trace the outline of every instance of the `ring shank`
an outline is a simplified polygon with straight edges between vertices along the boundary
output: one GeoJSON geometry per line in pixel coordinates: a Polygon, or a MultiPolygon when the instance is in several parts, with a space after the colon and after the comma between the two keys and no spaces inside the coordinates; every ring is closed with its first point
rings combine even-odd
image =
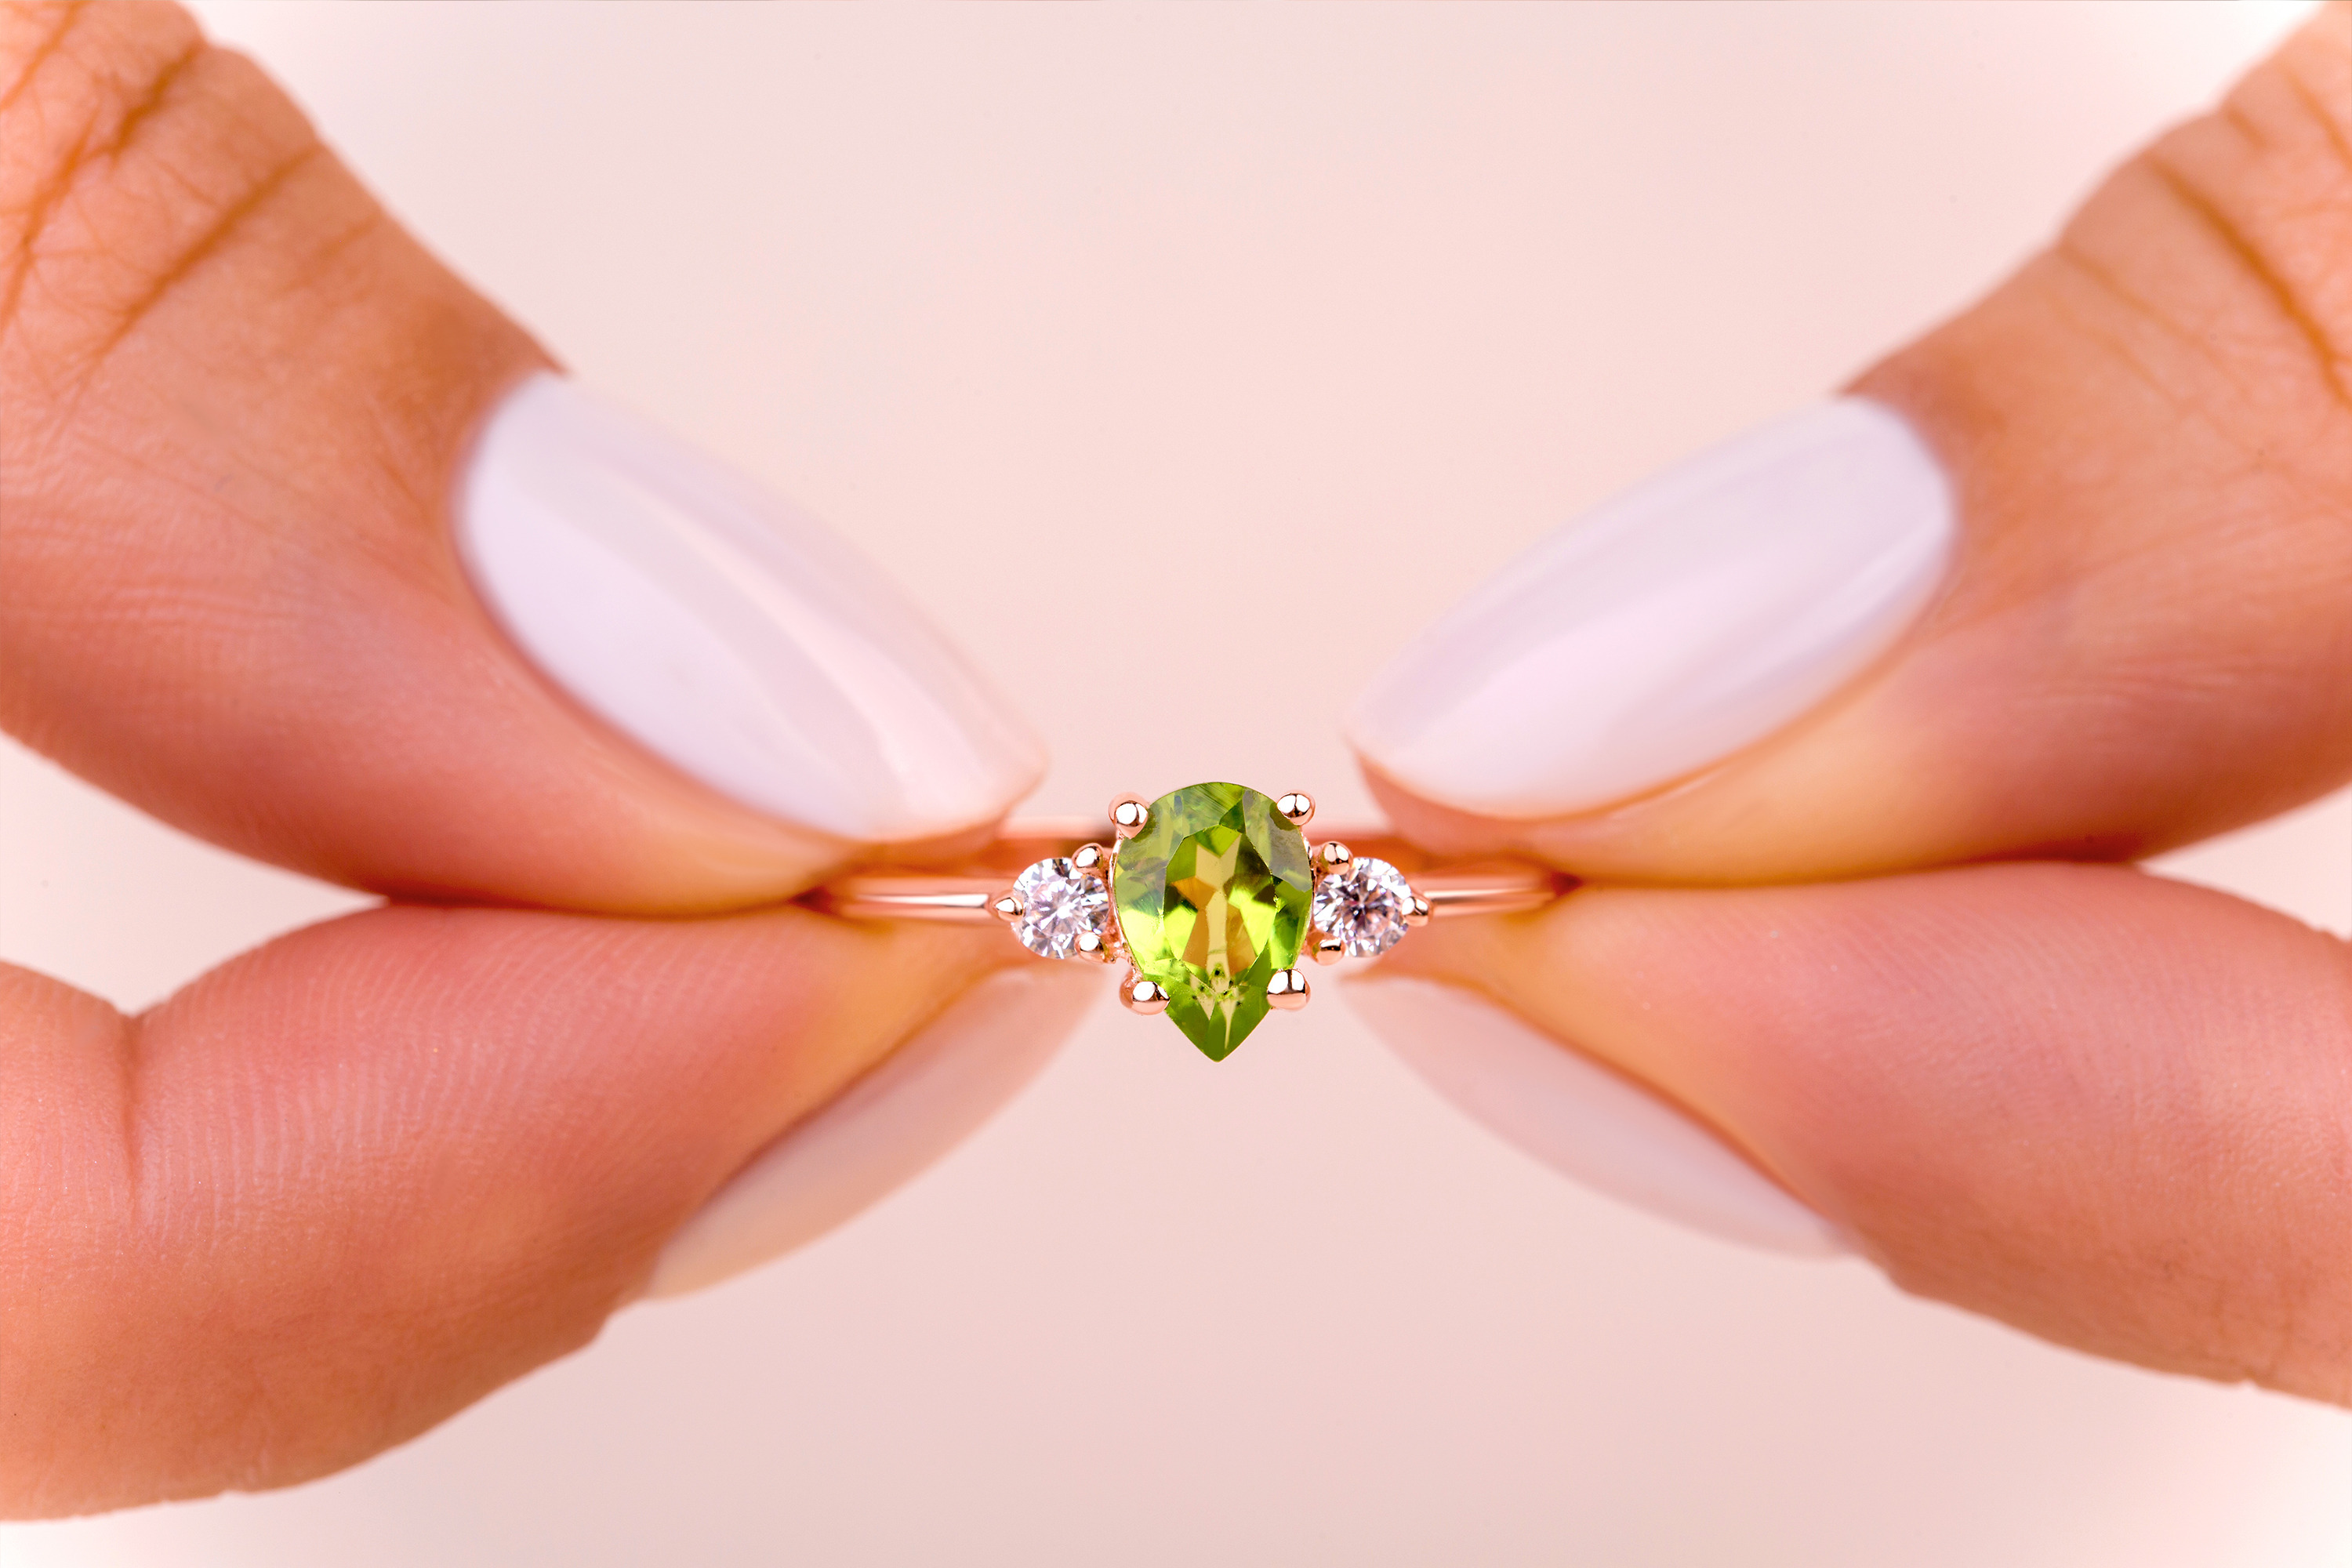
{"type": "MultiPolygon", "coordinates": [[[[1007,891],[1019,869],[1039,859],[1066,856],[1087,842],[1111,843],[1108,835],[1091,840],[1081,832],[1046,831],[1047,825],[1017,824],[980,855],[949,868],[871,869],[841,877],[803,896],[800,902],[819,911],[855,920],[890,920],[977,924],[993,921],[993,901],[1007,891]]],[[[1574,885],[1574,879],[1528,862],[1493,859],[1451,863],[1437,861],[1403,841],[1376,831],[1360,835],[1336,830],[1317,838],[1345,842],[1360,857],[1377,858],[1395,864],[1429,904],[1433,918],[1522,912],[1540,908],[1574,885]]]]}

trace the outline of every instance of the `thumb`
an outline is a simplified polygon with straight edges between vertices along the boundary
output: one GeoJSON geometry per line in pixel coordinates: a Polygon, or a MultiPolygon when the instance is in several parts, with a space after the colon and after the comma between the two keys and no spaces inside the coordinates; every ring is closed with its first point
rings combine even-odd
{"type": "Polygon", "coordinates": [[[0,7],[0,723],[87,777],[164,818],[247,854],[374,889],[634,910],[703,910],[788,895],[860,843],[943,837],[985,826],[1035,781],[1038,746],[909,604],[824,531],[679,443],[554,377],[540,348],[402,232],[249,61],[211,46],[174,6],[0,7]]]}
{"type": "Polygon", "coordinates": [[[856,925],[789,906],[700,920],[636,920],[552,911],[391,905],[306,929],[236,959],[138,1018],[47,978],[0,964],[0,1517],[45,1516],[303,1481],[403,1441],[536,1366],[579,1348],[625,1300],[708,1284],[807,1240],[914,1174],[1021,1087],[1098,995],[1087,977],[1029,963],[996,932],[856,925]]]}
{"type": "Polygon", "coordinates": [[[2206,116],[2174,131],[2118,170],[2043,253],[1968,312],[1864,374],[1850,396],[1707,454],[1562,530],[1412,647],[1363,696],[1350,734],[1399,825],[1433,848],[1519,848],[1601,880],[1746,881],[1834,877],[2010,855],[2140,856],[2273,814],[2352,778],[2352,8],[2326,9],[2206,116]]]}

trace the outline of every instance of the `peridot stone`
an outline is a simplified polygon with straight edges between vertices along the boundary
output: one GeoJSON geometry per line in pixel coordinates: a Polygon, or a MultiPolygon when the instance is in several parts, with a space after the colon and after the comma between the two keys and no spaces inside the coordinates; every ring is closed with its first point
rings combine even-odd
{"type": "Polygon", "coordinates": [[[1272,973],[1296,964],[1307,925],[1313,882],[1306,839],[1265,795],[1231,784],[1198,784],[1151,802],[1143,832],[1119,845],[1113,861],[1112,891],[1122,936],[1136,971],[1171,994],[1167,1016],[1212,1059],[1222,1060],[1240,1045],[1267,1012],[1266,985],[1272,973]]]}

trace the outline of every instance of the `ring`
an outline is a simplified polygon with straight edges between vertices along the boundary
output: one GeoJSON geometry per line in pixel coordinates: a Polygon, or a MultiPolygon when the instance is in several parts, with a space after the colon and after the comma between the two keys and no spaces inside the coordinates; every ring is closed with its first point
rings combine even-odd
{"type": "Polygon", "coordinates": [[[1004,922],[1030,952],[1051,959],[1128,963],[1120,1001],[1137,1014],[1164,1014],[1213,1061],[1229,1057],[1271,1009],[1303,1008],[1312,994],[1299,958],[1325,964],[1381,955],[1432,917],[1527,911],[1549,903],[1572,883],[1549,868],[1506,860],[1437,866],[1400,839],[1359,839],[1365,854],[1335,838],[1309,846],[1304,832],[1316,809],[1310,796],[1297,792],[1273,796],[1229,783],[1196,784],[1149,801],[1129,794],[1110,803],[1111,845],[1087,839],[1088,822],[1017,824],[963,869],[870,871],[840,879],[803,897],[806,905],[850,919],[1004,922]],[[1034,858],[1005,882],[1013,864],[1034,858]]]}

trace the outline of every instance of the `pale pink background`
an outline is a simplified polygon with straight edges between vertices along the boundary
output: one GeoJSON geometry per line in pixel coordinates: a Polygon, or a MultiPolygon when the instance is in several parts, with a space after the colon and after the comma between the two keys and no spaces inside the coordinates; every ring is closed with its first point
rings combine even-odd
{"type": "MultiPolygon", "coordinates": [[[[205,14],[286,80],[398,213],[584,374],[808,502],[893,570],[1042,722],[1057,759],[1035,808],[1091,810],[1116,790],[1227,775],[1363,807],[1335,722],[1361,670],[1544,528],[1675,455],[1813,396],[1985,286],[2132,143],[2210,97],[2298,8],[1050,9],[309,8],[218,5],[205,14]],[[1280,700],[1216,679],[1271,633],[1321,672],[1280,700]],[[1178,599],[1186,639],[1138,633],[1178,599]],[[1063,629],[1087,605],[1109,607],[1085,645],[1063,629]]],[[[11,1564],[1277,1564],[2303,1565],[2352,1560],[2352,1419],[2331,1410],[2098,1364],[1897,1294],[1862,1265],[1784,1262],[1690,1236],[1571,1188],[1429,1097],[1338,1005],[1322,1005],[1213,1068],[1162,1030],[1104,1011],[1011,1113],[914,1186],[805,1253],[698,1299],[626,1313],[597,1345],[360,1471],[299,1491],[0,1532],[11,1564]]],[[[187,843],[10,748],[0,758],[0,953],[141,1005],[244,945],[356,900],[187,843]]],[[[2183,859],[2181,868],[2344,930],[2352,926],[2352,798],[2183,859]]]]}

